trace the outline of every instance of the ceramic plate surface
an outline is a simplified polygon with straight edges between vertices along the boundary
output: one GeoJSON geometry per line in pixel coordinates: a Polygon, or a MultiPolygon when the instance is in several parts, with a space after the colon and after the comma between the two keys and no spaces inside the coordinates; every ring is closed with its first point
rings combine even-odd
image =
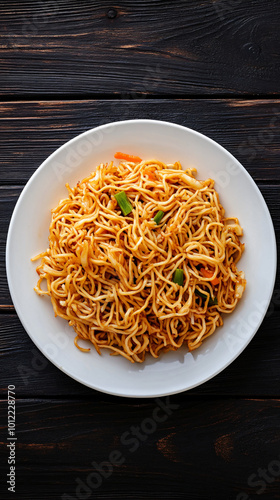
{"type": "Polygon", "coordinates": [[[274,229],[268,209],[258,188],[248,173],[236,159],[222,147],[210,139],[190,129],[170,123],[150,120],[130,120],[101,126],[76,137],[54,152],[35,172],[25,187],[17,203],[10,223],[6,254],[7,275],[11,294],[18,316],[30,337],[43,354],[61,370],[76,380],[90,387],[106,393],[128,397],[153,397],[174,394],[197,386],[210,379],[227,367],[245,348],[259,328],[271,299],[276,273],[276,247],[274,229]],[[111,356],[105,349],[100,357],[93,347],[89,353],[80,352],[74,345],[75,334],[64,319],[55,318],[49,297],[39,297],[33,290],[38,278],[35,268],[39,263],[32,263],[29,259],[48,248],[48,230],[51,216],[50,211],[62,198],[67,197],[66,182],[73,186],[89,174],[99,163],[112,161],[115,151],[122,151],[137,155],[144,159],[155,158],[169,164],[179,160],[184,168],[196,166],[198,179],[213,178],[222,203],[228,216],[238,217],[244,232],[245,251],[238,265],[239,269],[245,271],[247,286],[244,296],[232,314],[224,316],[224,324],[194,352],[190,353],[184,347],[177,351],[164,354],[156,360],[149,356],[143,364],[131,363],[120,356],[111,356]]]}

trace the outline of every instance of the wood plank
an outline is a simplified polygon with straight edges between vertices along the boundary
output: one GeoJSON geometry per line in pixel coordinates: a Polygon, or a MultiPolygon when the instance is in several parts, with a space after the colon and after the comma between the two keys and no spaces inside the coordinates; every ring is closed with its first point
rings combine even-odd
{"type": "MultiPolygon", "coordinates": [[[[18,397],[25,397],[51,395],[74,396],[89,395],[99,399],[103,396],[73,380],[58,369],[39,352],[25,331],[16,315],[8,314],[0,314],[0,333],[1,353],[0,376],[2,383],[1,390],[4,397],[7,386],[12,383],[16,386],[18,397]]],[[[205,384],[188,392],[188,394],[211,395],[253,396],[258,397],[265,394],[272,397],[279,395],[280,372],[280,356],[279,333],[280,311],[280,292],[279,287],[275,290],[272,303],[260,328],[252,341],[242,354],[227,369],[205,384]]],[[[71,348],[75,349],[74,343],[71,348]]]]}
{"type": "MultiPolygon", "coordinates": [[[[182,395],[168,399],[162,398],[156,401],[126,401],[106,396],[101,403],[94,400],[33,400],[16,402],[16,459],[16,498],[32,500],[92,498],[105,500],[134,498],[140,500],[158,498],[184,500],[188,491],[188,498],[204,500],[210,498],[248,500],[263,492],[264,498],[279,499],[280,460],[279,449],[279,400],[245,400],[193,398],[182,395]],[[78,485],[89,484],[87,491],[75,490],[78,485]],[[119,463],[108,466],[114,457],[119,463]],[[265,469],[267,476],[262,476],[265,469]]],[[[7,447],[2,445],[0,467],[5,478],[7,471],[7,447]]],[[[2,413],[6,415],[7,402],[1,402],[2,413]]]]}
{"type": "Polygon", "coordinates": [[[2,186],[0,189],[0,257],[0,313],[1,311],[1,306],[11,306],[12,303],[7,282],[5,260],[6,241],[8,230],[9,225],[13,210],[22,189],[21,187],[6,188],[2,186]]]}
{"type": "Polygon", "coordinates": [[[257,182],[280,181],[279,153],[280,147],[280,102],[276,100],[240,100],[236,99],[220,100],[207,99],[177,100],[134,99],[132,95],[130,99],[97,101],[25,102],[12,103],[8,102],[0,103],[0,142],[1,154],[0,177],[3,184],[14,184],[25,183],[43,161],[60,146],[77,135],[102,123],[129,119],[146,118],[174,122],[194,129],[212,138],[231,152],[244,166],[257,182]]]}
{"type": "Polygon", "coordinates": [[[280,12],[280,3],[276,0],[265,2],[258,0],[251,1],[197,0],[163,2],[159,0],[144,0],[140,2],[124,0],[113,6],[100,0],[77,2],[73,0],[58,0],[43,2],[39,0],[26,1],[20,4],[15,0],[0,3],[0,27],[2,38],[0,49],[1,73],[0,86],[2,95],[11,94],[35,95],[45,93],[70,95],[75,94],[108,94],[130,92],[141,92],[160,95],[170,93],[180,95],[237,93],[250,94],[272,94],[280,91],[280,75],[279,52],[280,42],[278,21],[280,12]]]}

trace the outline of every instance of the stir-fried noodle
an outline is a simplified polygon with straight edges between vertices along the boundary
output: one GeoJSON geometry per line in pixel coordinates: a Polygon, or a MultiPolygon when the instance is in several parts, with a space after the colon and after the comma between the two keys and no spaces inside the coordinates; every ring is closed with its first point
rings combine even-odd
{"type": "Polygon", "coordinates": [[[237,218],[226,218],[212,179],[200,181],[194,177],[195,169],[182,170],[180,163],[168,165],[156,160],[142,161],[136,157],[133,161],[123,161],[117,166],[113,163],[100,165],[95,172],[71,189],[67,184],[68,197],[60,202],[52,211],[52,220],[50,226],[49,249],[31,260],[42,259],[37,269],[39,280],[35,290],[39,295],[49,295],[56,315],[66,319],[76,332],[75,344],[82,350],[88,351],[78,345],[78,338],[90,340],[99,354],[101,348],[110,349],[113,354],[119,354],[131,361],[143,362],[148,352],[156,358],[162,352],[176,350],[186,343],[190,351],[194,350],[223,323],[221,313],[231,313],[235,308],[245,288],[244,273],[237,270],[236,264],[245,248],[238,238],[243,234],[237,218]],[[46,279],[47,291],[41,289],[41,281],[46,279]]]}

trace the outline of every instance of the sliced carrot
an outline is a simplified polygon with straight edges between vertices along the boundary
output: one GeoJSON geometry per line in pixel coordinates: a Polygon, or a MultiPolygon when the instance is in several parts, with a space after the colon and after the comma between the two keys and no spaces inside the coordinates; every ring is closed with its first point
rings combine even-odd
{"type": "Polygon", "coordinates": [[[116,152],[114,156],[117,159],[121,159],[132,162],[138,163],[142,161],[142,159],[140,157],[124,153],[118,152],[116,152]]]}
{"type": "Polygon", "coordinates": [[[202,275],[206,278],[211,278],[213,276],[213,272],[206,269],[202,267],[200,270],[202,275]]]}
{"type": "Polygon", "coordinates": [[[145,170],[145,174],[149,177],[149,179],[153,181],[156,180],[155,173],[154,174],[155,170],[154,168],[152,169],[145,170]]]}
{"type": "Polygon", "coordinates": [[[220,283],[220,279],[217,277],[212,280],[211,281],[212,285],[214,285],[214,286],[220,283]]]}
{"type": "MultiPolygon", "coordinates": [[[[202,267],[200,270],[202,275],[206,278],[211,278],[213,276],[214,272],[212,271],[210,271],[202,267]]],[[[211,281],[212,285],[214,285],[214,286],[220,283],[220,279],[217,277],[216,277],[212,280],[211,281]]]]}

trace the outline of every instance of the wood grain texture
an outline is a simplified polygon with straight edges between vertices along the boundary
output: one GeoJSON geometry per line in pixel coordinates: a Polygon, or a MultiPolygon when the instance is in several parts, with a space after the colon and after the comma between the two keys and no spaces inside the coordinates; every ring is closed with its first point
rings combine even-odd
{"type": "MultiPolygon", "coordinates": [[[[21,187],[15,187],[11,188],[6,186],[0,186],[0,314],[1,312],[1,306],[5,305],[6,306],[12,304],[7,282],[6,273],[5,258],[6,242],[9,225],[13,210],[22,189],[21,187]]],[[[1,165],[0,166],[0,172],[1,170],[1,165]]]]}
{"type": "Polygon", "coordinates": [[[280,9],[279,0],[249,0],[245,2],[237,0],[175,0],[171,2],[160,0],[144,0],[140,2],[125,0],[113,4],[99,0],[92,1],[58,0],[44,2],[37,0],[22,2],[11,0],[0,4],[0,31],[1,35],[0,56],[1,66],[0,91],[2,95],[25,95],[46,93],[70,95],[77,94],[121,94],[125,92],[138,92],[155,95],[172,94],[234,94],[280,93],[280,67],[279,60],[280,36],[278,28],[280,9]]]}
{"type": "Polygon", "coordinates": [[[1,159],[0,174],[1,184],[18,184],[26,183],[30,176],[47,157],[60,146],[77,135],[101,124],[122,120],[144,118],[168,121],[192,128],[212,138],[231,152],[244,166],[257,182],[280,181],[279,153],[280,149],[280,101],[271,99],[265,100],[248,100],[230,99],[226,100],[202,99],[183,100],[129,99],[119,100],[42,102],[8,102],[0,103],[0,137],[1,159]]]}
{"type": "Polygon", "coordinates": [[[148,0],[122,0],[115,4],[98,0],[8,0],[0,4],[0,95],[4,102],[0,103],[0,338],[0,443],[0,500],[71,500],[75,499],[122,500],[230,500],[279,499],[280,469],[279,440],[280,436],[279,419],[280,348],[279,344],[280,286],[279,270],[271,306],[259,330],[244,352],[222,373],[196,389],[161,401],[118,398],[89,389],[62,373],[39,352],[23,328],[12,306],[5,274],[5,243],[11,214],[23,186],[46,157],[74,136],[102,123],[135,118],[149,118],[170,121],[198,130],[220,143],[238,158],[258,184],[271,212],[278,242],[278,259],[280,244],[280,100],[280,35],[279,26],[280,4],[278,0],[148,0]],[[10,383],[16,385],[16,494],[7,492],[7,387],[10,383]],[[106,464],[116,449],[120,460],[106,479],[106,464]],[[78,483],[87,489],[76,490],[78,483]],[[155,422],[155,414],[164,418],[155,422]]]}
{"type": "MultiPolygon", "coordinates": [[[[18,400],[16,405],[17,419],[17,498],[21,500],[91,498],[106,500],[113,499],[153,499],[157,498],[172,499],[236,499],[238,494],[245,492],[253,498],[260,489],[260,484],[256,483],[259,469],[269,470],[273,461],[279,462],[279,416],[280,400],[239,400],[211,398],[198,399],[183,395],[156,401],[126,401],[106,396],[102,402],[91,400],[18,400]],[[93,485],[87,496],[76,496],[77,478],[84,484],[93,485]],[[120,463],[113,466],[111,470],[104,463],[110,461],[110,452],[118,450],[120,463]],[[154,411],[158,406],[157,415],[163,421],[156,423],[154,411]],[[248,480],[253,473],[255,477],[249,486],[248,480]],[[102,477],[102,470],[109,473],[107,478],[102,477]]],[[[271,482],[264,482],[265,492],[263,498],[278,499],[280,475],[267,474],[271,482]]],[[[6,449],[1,447],[1,472],[5,473],[6,449]]],[[[5,402],[0,405],[5,411],[5,402]]]]}

